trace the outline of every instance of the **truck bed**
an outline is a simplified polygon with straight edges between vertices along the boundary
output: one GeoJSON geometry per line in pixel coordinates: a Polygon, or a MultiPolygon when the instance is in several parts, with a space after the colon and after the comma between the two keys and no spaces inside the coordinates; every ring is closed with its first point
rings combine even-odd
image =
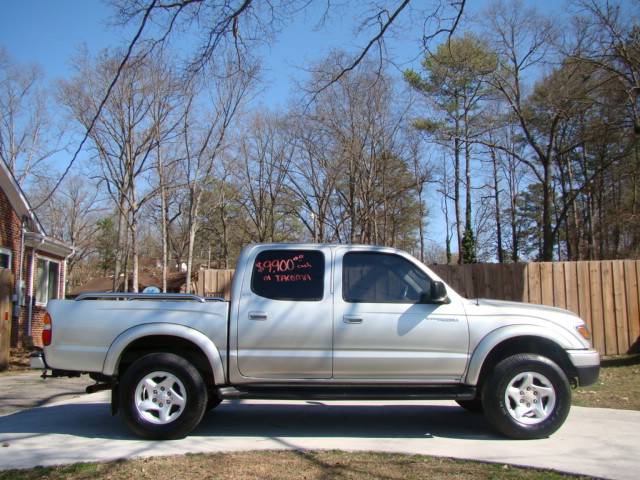
{"type": "MultiPolygon", "coordinates": [[[[61,370],[78,370],[101,373],[104,371],[109,350],[122,337],[132,338],[137,330],[144,330],[145,325],[162,323],[168,329],[173,325],[185,326],[202,334],[219,346],[226,345],[229,302],[219,299],[205,299],[193,295],[165,294],[85,294],[74,300],[53,300],[48,303],[47,309],[53,318],[63,318],[64,322],[54,322],[53,331],[56,341],[48,348],[46,360],[49,367],[61,370]]],[[[226,356],[226,351],[220,351],[222,361],[226,356]]]]}

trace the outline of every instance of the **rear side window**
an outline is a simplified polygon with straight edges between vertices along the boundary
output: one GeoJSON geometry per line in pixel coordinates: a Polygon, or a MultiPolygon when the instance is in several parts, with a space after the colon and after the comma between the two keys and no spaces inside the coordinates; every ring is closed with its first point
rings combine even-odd
{"type": "Polygon", "coordinates": [[[276,300],[299,301],[317,301],[322,300],[324,293],[324,283],[325,261],[323,252],[312,250],[266,250],[258,254],[253,266],[251,289],[254,293],[262,297],[276,300]]]}
{"type": "Polygon", "coordinates": [[[351,252],[344,255],[342,268],[343,274],[342,282],[343,300],[352,303],[405,303],[409,304],[422,303],[428,303],[431,282],[427,275],[415,265],[402,257],[393,254],[366,252],[351,252]]]}

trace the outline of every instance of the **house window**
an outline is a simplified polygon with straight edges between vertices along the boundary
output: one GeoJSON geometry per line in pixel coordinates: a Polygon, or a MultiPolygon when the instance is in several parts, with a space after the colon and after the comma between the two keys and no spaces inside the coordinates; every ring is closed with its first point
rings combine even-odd
{"type": "Polygon", "coordinates": [[[0,268],[11,269],[12,254],[10,250],[6,248],[2,247],[0,247],[0,268]]]}
{"type": "Polygon", "coordinates": [[[51,299],[58,299],[60,264],[58,262],[42,258],[38,258],[35,279],[35,284],[36,290],[35,294],[36,304],[45,305],[51,299]]]}

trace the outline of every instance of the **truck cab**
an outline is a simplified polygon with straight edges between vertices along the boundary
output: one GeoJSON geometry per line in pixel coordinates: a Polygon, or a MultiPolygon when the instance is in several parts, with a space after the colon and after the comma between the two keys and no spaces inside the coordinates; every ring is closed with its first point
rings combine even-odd
{"type": "Polygon", "coordinates": [[[296,246],[264,245],[245,250],[238,263],[253,266],[245,269],[234,278],[233,292],[240,292],[237,310],[232,309],[230,339],[230,377],[231,383],[250,383],[258,381],[283,382],[299,380],[418,384],[423,383],[459,383],[467,367],[469,351],[469,333],[463,299],[452,291],[432,292],[432,282],[440,279],[429,274],[420,263],[408,254],[390,249],[365,246],[328,246],[310,249],[296,246]]]}

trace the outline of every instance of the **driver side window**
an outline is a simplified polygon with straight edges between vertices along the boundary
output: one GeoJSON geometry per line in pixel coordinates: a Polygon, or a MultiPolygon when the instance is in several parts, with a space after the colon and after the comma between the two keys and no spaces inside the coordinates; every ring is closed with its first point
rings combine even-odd
{"type": "Polygon", "coordinates": [[[351,252],[344,255],[342,271],[342,293],[344,301],[352,303],[406,303],[410,304],[421,303],[430,297],[431,282],[427,275],[415,265],[402,257],[392,254],[369,252],[351,252]]]}

